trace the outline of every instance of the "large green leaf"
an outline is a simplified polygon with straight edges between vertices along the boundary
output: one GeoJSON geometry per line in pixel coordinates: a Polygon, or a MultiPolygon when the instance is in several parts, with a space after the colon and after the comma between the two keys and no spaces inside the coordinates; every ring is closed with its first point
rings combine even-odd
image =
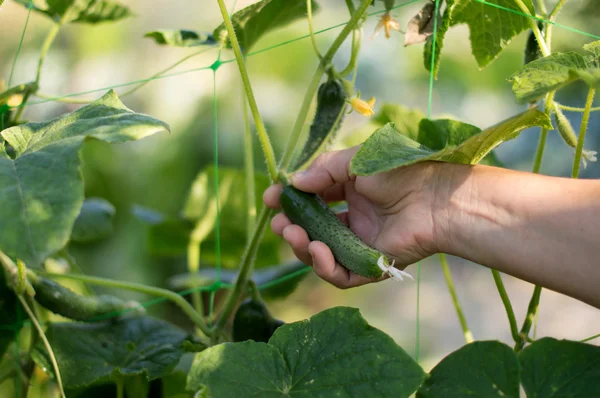
{"type": "Polygon", "coordinates": [[[116,211],[113,205],[109,202],[100,198],[90,198],[85,200],[78,216],[74,224],[71,236],[72,241],[83,243],[89,243],[104,239],[110,236],[113,231],[113,221],[116,211]]]}
{"type": "Polygon", "coordinates": [[[112,144],[139,139],[158,132],[168,131],[168,126],[163,122],[145,115],[137,114],[125,107],[114,92],[110,91],[100,99],[72,113],[47,122],[25,124],[2,131],[0,135],[14,150],[15,158],[11,159],[0,143],[0,249],[11,257],[21,259],[31,266],[37,266],[49,255],[60,249],[67,243],[73,226],[83,202],[83,183],[79,170],[78,151],[86,138],[95,138],[112,144]]]}
{"type": "Polygon", "coordinates": [[[321,312],[307,320],[284,325],[277,329],[268,344],[249,341],[242,343],[227,343],[212,347],[197,354],[188,377],[187,387],[195,392],[204,388],[207,397],[287,397],[291,396],[308,397],[409,397],[420,385],[426,375],[416,362],[386,334],[368,325],[357,309],[338,307],[321,312]]]}
{"type": "MultiPolygon", "coordinates": [[[[307,13],[306,0],[262,0],[235,13],[231,18],[237,37],[244,52],[249,52],[252,47],[262,36],[270,31],[283,27],[299,19],[306,17],[307,13]]],[[[224,22],[214,30],[213,37],[217,40],[227,40],[227,33],[224,22]]],[[[312,0],[312,13],[315,14],[319,9],[318,4],[312,0]]]]}
{"type": "Polygon", "coordinates": [[[512,349],[506,345],[497,341],[477,341],[463,347],[447,356],[433,368],[425,382],[417,394],[417,398],[451,398],[474,397],[506,397],[519,398],[519,364],[516,355],[512,349]]]}
{"type": "Polygon", "coordinates": [[[193,31],[187,30],[157,30],[145,34],[144,37],[153,39],[157,44],[175,47],[192,47],[204,45],[211,45],[216,43],[207,35],[203,34],[199,34],[193,31]]]}
{"type": "Polygon", "coordinates": [[[0,265],[0,361],[15,336],[15,332],[17,332],[21,329],[22,325],[20,317],[23,316],[24,312],[14,292],[8,287],[3,268],[0,265]]]}
{"type": "MultiPolygon", "coordinates": [[[[76,388],[110,380],[115,377],[141,375],[150,380],[169,374],[177,364],[184,352],[182,345],[187,336],[184,331],[164,321],[148,317],[132,317],[99,324],[67,323],[55,323],[50,325],[45,333],[56,357],[65,388],[76,388]]],[[[52,367],[49,361],[47,352],[43,345],[39,344],[33,354],[34,359],[42,369],[51,371],[52,367]]]]}
{"type": "MultiPolygon", "coordinates": [[[[247,229],[248,207],[244,187],[246,183],[244,170],[220,167],[218,174],[219,189],[218,202],[220,230],[220,253],[217,253],[217,237],[216,233],[217,217],[217,202],[216,175],[214,166],[209,166],[200,172],[192,185],[182,213],[183,219],[164,221],[150,228],[150,250],[156,254],[180,255],[185,253],[189,245],[200,245],[200,261],[204,264],[217,264],[218,259],[225,268],[236,268],[244,251],[247,238],[247,229]]],[[[256,267],[259,268],[279,263],[278,251],[281,239],[270,230],[265,231],[256,258],[256,267]]],[[[271,183],[266,175],[258,173],[254,175],[256,192],[263,192],[271,183]]],[[[260,209],[262,205],[262,198],[257,194],[255,208],[260,209]]]]}
{"type": "MultiPolygon", "coordinates": [[[[516,116],[506,120],[477,134],[474,126],[458,122],[454,123],[439,121],[437,125],[433,122],[421,122],[421,132],[428,131],[433,127],[439,128],[444,125],[452,127],[452,139],[448,138],[446,146],[441,149],[435,150],[407,137],[397,130],[394,124],[390,123],[375,132],[362,146],[351,161],[351,171],[357,175],[370,175],[423,161],[439,161],[466,164],[476,164],[486,157],[492,150],[503,142],[516,137],[524,129],[535,126],[541,126],[552,129],[551,121],[545,114],[536,109],[531,109],[516,116]],[[460,139],[466,140],[459,143],[460,139]]],[[[441,142],[432,140],[438,147],[441,142]]]]}
{"type": "Polygon", "coordinates": [[[443,119],[433,120],[425,118],[419,123],[419,134],[416,141],[425,146],[433,150],[441,150],[448,146],[456,146],[461,144],[473,136],[481,132],[481,129],[475,126],[452,119],[443,119]]]}
{"type": "MultiPolygon", "coordinates": [[[[451,17],[453,25],[464,23],[469,26],[472,51],[480,68],[484,68],[497,58],[502,51],[516,35],[530,27],[528,17],[521,15],[522,11],[516,4],[515,0],[488,0],[488,2],[499,6],[517,11],[518,13],[510,12],[476,0],[459,0],[453,9],[451,17]]],[[[531,15],[536,15],[532,0],[522,0],[531,15]]]]}
{"type": "Polygon", "coordinates": [[[528,398],[589,397],[600,397],[600,347],[578,342],[548,338],[543,338],[533,343],[522,351],[519,355],[522,370],[521,375],[522,384],[528,398]]]}
{"type": "MultiPolygon", "coordinates": [[[[57,21],[62,20],[63,23],[70,22],[94,24],[104,22],[117,21],[134,15],[129,8],[115,1],[109,0],[46,0],[47,7],[33,6],[32,10],[43,14],[57,21]]],[[[13,0],[26,7],[30,6],[31,0],[13,0]]]]}
{"type": "Polygon", "coordinates": [[[585,58],[581,55],[573,52],[567,53],[556,53],[529,63],[508,79],[512,82],[512,89],[519,103],[524,103],[537,100],[541,98],[550,91],[556,90],[578,78],[571,73],[572,70],[583,69],[587,69],[588,64],[585,58]]]}

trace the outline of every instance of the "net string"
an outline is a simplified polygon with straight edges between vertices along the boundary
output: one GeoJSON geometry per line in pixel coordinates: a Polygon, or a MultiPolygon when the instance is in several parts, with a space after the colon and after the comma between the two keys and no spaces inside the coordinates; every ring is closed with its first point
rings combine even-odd
{"type": "MultiPolygon", "coordinates": [[[[214,303],[214,294],[221,289],[232,289],[233,285],[222,282],[221,277],[220,231],[218,186],[219,182],[218,167],[218,125],[217,121],[218,113],[217,105],[216,72],[221,65],[235,62],[234,58],[221,60],[222,48],[220,48],[217,60],[211,65],[152,77],[85,91],[73,93],[37,101],[32,101],[27,105],[34,105],[57,101],[61,99],[89,94],[142,83],[147,83],[155,80],[182,75],[198,71],[213,70],[213,115],[214,119],[213,128],[215,159],[215,178],[217,209],[216,231],[217,235],[216,243],[217,261],[216,265],[218,274],[217,280],[209,286],[202,286],[189,289],[179,292],[182,297],[197,292],[210,292],[209,306],[211,319],[214,303]]],[[[600,40],[600,36],[551,21],[483,0],[474,0],[482,4],[487,5],[509,12],[537,20],[582,35],[600,40]]],[[[420,313],[420,284],[421,264],[417,263],[417,311],[415,353],[417,360],[419,355],[420,313]]],[[[311,37],[307,34],[296,38],[281,42],[271,46],[248,53],[245,58],[250,57],[311,37]]],[[[31,0],[22,34],[13,63],[9,82],[12,82],[13,73],[20,55],[33,3],[31,0]]],[[[301,270],[258,287],[260,291],[269,288],[310,271],[313,268],[307,267],[301,270]]],[[[432,106],[434,77],[433,66],[430,71],[428,105],[428,116],[431,116],[432,106]]],[[[164,298],[158,298],[139,303],[142,307],[147,308],[168,301],[164,298]]],[[[29,319],[12,324],[1,328],[14,330],[17,337],[19,328],[30,323],[29,319]]],[[[434,23],[433,45],[432,66],[434,65],[436,41],[438,28],[436,19],[434,23]]],[[[337,28],[345,26],[348,22],[344,22],[316,31],[315,35],[324,33],[337,28]]],[[[415,3],[421,0],[412,0],[392,7],[398,9],[415,3]]],[[[114,314],[106,314],[103,318],[118,316],[130,311],[122,311],[114,314]]],[[[382,14],[387,10],[380,10],[367,14],[371,16],[382,14]]],[[[17,305],[17,312],[19,320],[23,318],[21,310],[17,305]]],[[[438,10],[440,0],[436,0],[436,10],[438,10]]]]}

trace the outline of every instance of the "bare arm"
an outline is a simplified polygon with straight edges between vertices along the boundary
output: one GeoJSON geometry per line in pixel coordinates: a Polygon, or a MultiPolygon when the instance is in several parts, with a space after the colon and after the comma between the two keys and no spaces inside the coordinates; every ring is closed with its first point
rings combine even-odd
{"type": "MultiPolygon", "coordinates": [[[[339,215],[363,241],[395,258],[397,268],[403,268],[433,254],[442,252],[458,256],[568,295],[600,308],[600,234],[596,233],[595,226],[600,225],[600,180],[575,180],[537,175],[498,168],[437,163],[422,163],[369,177],[356,177],[349,175],[349,162],[357,149],[323,154],[305,172],[292,178],[294,185],[301,190],[318,193],[329,201],[346,200],[350,211],[339,215]]],[[[314,267],[319,276],[343,289],[375,281],[354,275],[336,263],[330,249],[321,242],[311,242],[303,229],[291,223],[282,213],[273,219],[272,228],[289,242],[298,258],[314,267]]],[[[279,185],[265,191],[265,203],[271,207],[278,207],[279,185]]]]}

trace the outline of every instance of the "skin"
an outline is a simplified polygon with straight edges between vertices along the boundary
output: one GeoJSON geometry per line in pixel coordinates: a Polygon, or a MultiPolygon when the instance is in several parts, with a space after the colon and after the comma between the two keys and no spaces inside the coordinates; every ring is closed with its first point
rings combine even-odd
{"type": "MultiPolygon", "coordinates": [[[[485,166],[462,165],[434,162],[421,163],[368,177],[350,175],[350,161],[358,149],[356,148],[326,153],[318,157],[307,170],[291,175],[291,182],[297,189],[318,194],[329,202],[346,200],[349,211],[338,216],[366,243],[390,256],[399,270],[436,253],[455,255],[578,299],[600,309],[600,239],[596,226],[600,225],[600,181],[571,179],[545,176],[485,166]]],[[[335,262],[332,252],[324,243],[310,240],[304,229],[291,223],[282,212],[273,217],[271,225],[274,232],[284,237],[300,260],[312,266],[318,276],[340,288],[350,288],[377,281],[353,274],[335,262]]],[[[264,192],[264,203],[271,208],[279,208],[280,185],[274,185],[264,192]]]]}

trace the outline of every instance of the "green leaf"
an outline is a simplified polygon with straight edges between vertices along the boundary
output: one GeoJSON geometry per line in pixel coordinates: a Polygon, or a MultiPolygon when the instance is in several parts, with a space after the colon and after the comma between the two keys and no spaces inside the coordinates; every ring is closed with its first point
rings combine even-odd
{"type": "Polygon", "coordinates": [[[512,84],[512,88],[518,103],[524,103],[538,100],[551,91],[556,90],[576,79],[570,71],[574,69],[587,69],[588,65],[585,59],[582,55],[572,52],[567,53],[555,53],[549,56],[534,61],[524,66],[521,70],[510,77],[509,80],[512,84]]]}
{"type": "Polygon", "coordinates": [[[596,58],[600,57],[600,40],[583,45],[583,49],[593,54],[596,58]]]}
{"type": "MultiPolygon", "coordinates": [[[[96,23],[117,21],[134,15],[128,7],[111,0],[46,0],[47,6],[48,7],[44,8],[34,5],[32,10],[45,15],[56,21],[82,23],[96,24],[96,23]]],[[[18,3],[28,8],[30,7],[30,0],[14,0],[18,3]]]]}
{"type": "Polygon", "coordinates": [[[22,327],[21,316],[24,316],[24,312],[14,292],[8,287],[4,270],[0,265],[0,360],[15,337],[15,333],[19,331],[22,327]]]}
{"type": "Polygon", "coordinates": [[[170,129],[165,123],[145,115],[137,114],[125,107],[111,90],[100,99],[74,112],[50,121],[39,123],[29,123],[4,130],[0,135],[15,150],[15,159],[9,158],[4,149],[0,150],[0,226],[0,249],[13,258],[19,258],[30,266],[37,266],[49,255],[64,247],[70,237],[72,228],[83,202],[83,183],[80,173],[78,152],[85,139],[94,138],[111,143],[119,143],[138,139],[170,129]]]}
{"type": "Polygon", "coordinates": [[[597,89],[600,87],[600,68],[591,68],[584,70],[571,70],[570,73],[572,79],[579,79],[583,81],[592,88],[597,89]]]}
{"type": "Polygon", "coordinates": [[[190,237],[193,230],[193,223],[186,220],[178,219],[166,219],[149,227],[147,239],[147,245],[149,250],[153,255],[164,256],[178,256],[186,253],[190,237]]]}
{"type": "Polygon", "coordinates": [[[521,375],[522,384],[528,398],[573,397],[591,397],[600,396],[600,347],[578,342],[548,338],[542,338],[524,349],[519,355],[519,360],[522,368],[521,375]]]}
{"type": "Polygon", "coordinates": [[[478,341],[469,344],[450,354],[432,369],[429,376],[419,390],[416,398],[448,398],[471,397],[519,397],[519,364],[516,355],[512,349],[506,345],[497,341],[478,341]]]}
{"type": "MultiPolygon", "coordinates": [[[[472,52],[480,68],[484,68],[497,58],[502,51],[516,35],[530,27],[528,17],[494,7],[475,0],[462,0],[451,12],[452,25],[464,23],[469,26],[472,52]]],[[[522,10],[516,5],[514,0],[488,0],[488,2],[506,8],[514,10],[521,14],[522,10]]],[[[531,15],[535,15],[534,5],[531,0],[522,0],[531,15]]]]}
{"type": "MultiPolygon", "coordinates": [[[[516,116],[506,120],[475,135],[470,135],[475,131],[473,126],[462,123],[454,123],[452,127],[460,127],[453,134],[455,140],[468,138],[456,146],[449,140],[447,146],[437,151],[427,147],[405,136],[395,128],[394,124],[389,124],[376,131],[360,148],[351,162],[351,171],[357,175],[370,175],[423,161],[440,161],[465,164],[475,164],[479,162],[495,148],[503,142],[516,137],[524,129],[535,126],[541,126],[552,129],[551,121],[545,114],[536,109],[531,109],[516,116]]],[[[429,129],[427,122],[421,124],[429,129]]]]}
{"type": "Polygon", "coordinates": [[[206,387],[207,397],[246,397],[250,396],[271,397],[301,396],[306,397],[409,397],[420,385],[426,375],[416,362],[385,333],[368,325],[357,309],[338,307],[321,312],[308,320],[284,325],[277,329],[268,344],[249,341],[241,343],[227,343],[211,347],[196,356],[187,380],[188,389],[196,391],[206,387]]]}
{"type": "Polygon", "coordinates": [[[450,27],[452,22],[451,17],[455,7],[461,1],[450,0],[446,0],[446,8],[442,17],[438,22],[437,28],[437,32],[427,38],[424,47],[424,66],[427,71],[431,72],[432,68],[432,60],[433,62],[433,72],[434,78],[437,78],[438,73],[441,60],[441,52],[446,34],[450,27]],[[435,39],[435,49],[433,45],[434,37],[435,39]]]}
{"type": "Polygon", "coordinates": [[[419,125],[419,134],[417,140],[419,143],[433,150],[441,150],[448,146],[455,146],[460,144],[475,135],[481,132],[481,129],[473,125],[450,119],[442,119],[434,120],[423,118],[419,125]]]}
{"type": "Polygon", "coordinates": [[[73,227],[71,235],[71,240],[80,243],[88,243],[98,241],[109,237],[113,231],[113,221],[116,211],[113,205],[109,202],[100,198],[91,198],[85,200],[73,227]]]}
{"type": "MultiPolygon", "coordinates": [[[[285,297],[293,292],[297,286],[306,276],[311,268],[304,264],[298,261],[291,262],[259,269],[253,273],[251,278],[258,287],[264,299],[276,299],[285,297]]],[[[193,274],[188,273],[176,275],[170,278],[168,282],[170,287],[175,290],[185,290],[200,287],[209,286],[218,280],[227,284],[234,284],[238,275],[238,271],[228,270],[218,270],[214,268],[202,268],[197,273],[193,274]]]]}
{"type": "MultiPolygon", "coordinates": [[[[183,341],[187,339],[187,334],[182,330],[164,321],[148,317],[132,317],[99,324],[67,323],[53,323],[48,327],[46,334],[57,360],[65,388],[77,388],[111,380],[116,377],[141,375],[150,380],[169,374],[177,364],[184,352],[182,346],[183,341]]],[[[48,359],[48,355],[43,345],[38,344],[32,355],[37,364],[42,368],[50,371],[52,367],[48,359]]]]}
{"type": "MultiPolygon", "coordinates": [[[[235,32],[243,51],[248,53],[254,44],[265,34],[278,28],[283,27],[299,19],[306,17],[307,13],[306,0],[262,0],[235,13],[231,17],[235,32]]],[[[222,41],[227,40],[227,33],[224,22],[214,30],[213,36],[215,40],[222,41]]],[[[319,9],[318,4],[313,0],[312,8],[313,16],[319,9]]],[[[230,42],[226,43],[230,46],[230,42]]]]}
{"type": "Polygon", "coordinates": [[[204,45],[212,45],[216,44],[210,35],[201,34],[188,30],[157,30],[145,34],[144,37],[153,39],[157,44],[178,47],[192,47],[204,45]]]}

